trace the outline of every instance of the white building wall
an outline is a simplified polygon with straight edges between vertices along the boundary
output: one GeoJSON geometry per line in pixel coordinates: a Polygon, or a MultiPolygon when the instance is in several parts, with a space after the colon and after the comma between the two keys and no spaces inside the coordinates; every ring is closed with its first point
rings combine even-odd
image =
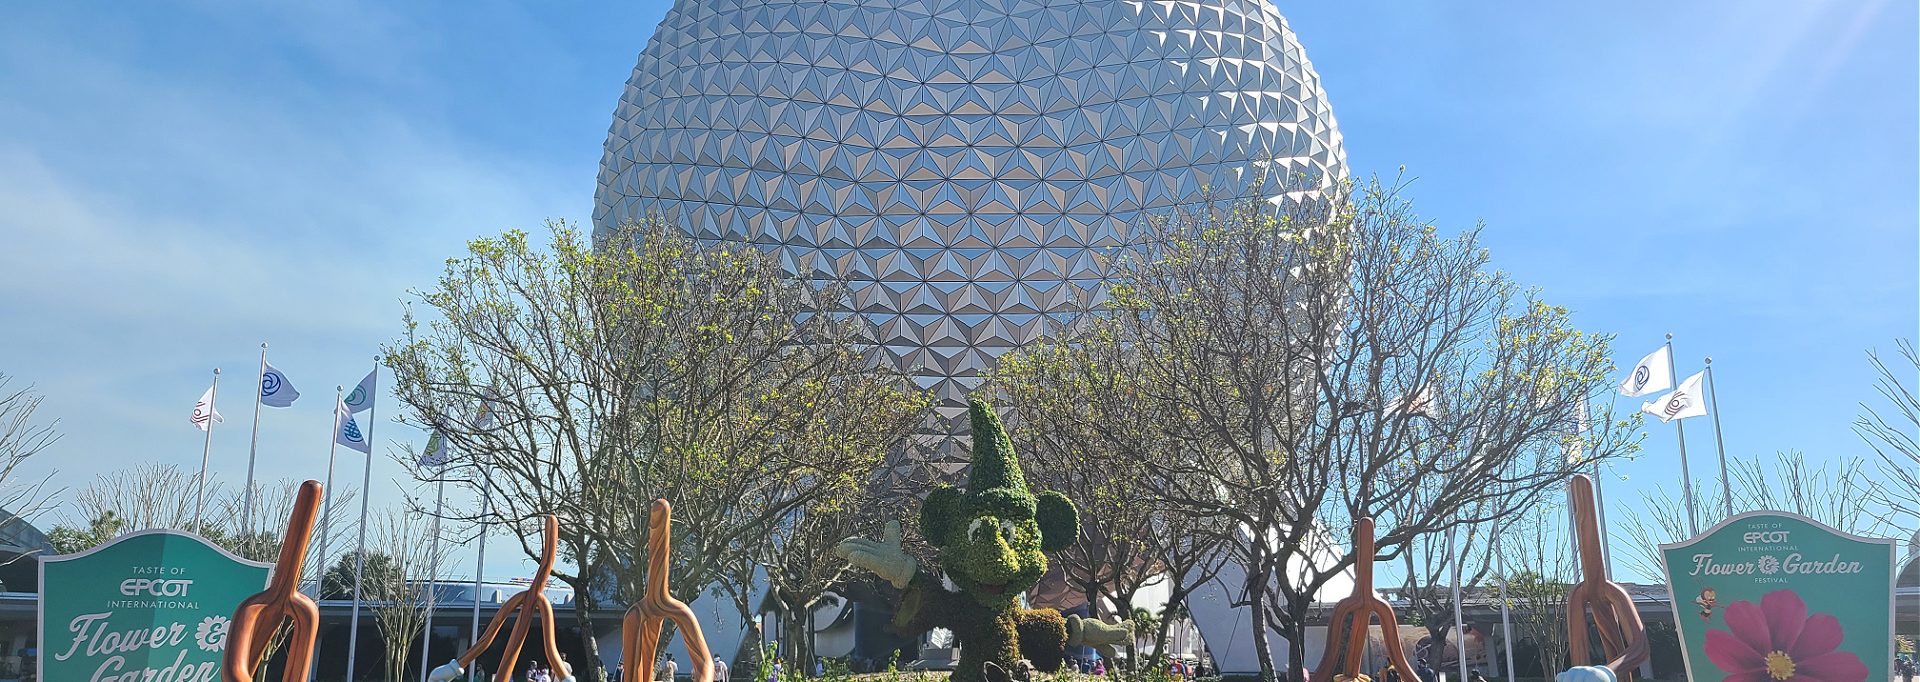
{"type": "MultiPolygon", "coordinates": [[[[1222,673],[1259,673],[1259,667],[1252,627],[1250,607],[1234,607],[1244,593],[1246,570],[1236,562],[1230,562],[1188,599],[1188,609],[1206,644],[1222,673]]],[[[1297,574],[1308,559],[1323,567],[1339,562],[1346,550],[1331,543],[1323,533],[1314,533],[1319,540],[1291,564],[1289,573],[1297,574]]],[[[1331,603],[1352,593],[1354,584],[1350,568],[1328,580],[1316,597],[1318,603],[1331,603]]],[[[1275,664],[1285,670],[1293,667],[1288,660],[1287,642],[1269,622],[1269,648],[1275,664]]],[[[1307,630],[1307,667],[1316,665],[1325,646],[1326,632],[1325,627],[1312,627],[1307,630]]]]}

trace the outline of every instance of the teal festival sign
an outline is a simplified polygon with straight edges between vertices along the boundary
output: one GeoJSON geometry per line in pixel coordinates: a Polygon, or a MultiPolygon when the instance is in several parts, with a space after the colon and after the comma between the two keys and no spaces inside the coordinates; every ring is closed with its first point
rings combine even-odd
{"type": "Polygon", "coordinates": [[[1685,542],[1660,545],[1688,675],[1695,682],[1765,682],[1776,680],[1802,682],[1857,682],[1892,679],[1893,592],[1895,540],[1854,536],[1831,528],[1809,518],[1785,512],[1762,511],[1738,515],[1685,542]]]}
{"type": "Polygon", "coordinates": [[[39,676],[41,680],[68,682],[218,682],[231,616],[241,601],[265,588],[271,564],[243,560],[197,535],[173,530],[149,530],[124,535],[81,553],[43,557],[40,561],[39,676]]]}

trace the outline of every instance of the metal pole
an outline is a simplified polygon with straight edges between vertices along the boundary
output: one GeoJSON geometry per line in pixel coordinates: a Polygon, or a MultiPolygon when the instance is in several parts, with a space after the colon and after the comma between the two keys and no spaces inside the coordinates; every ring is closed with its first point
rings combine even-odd
{"type": "Polygon", "coordinates": [[[1725,518],[1730,518],[1735,514],[1722,433],[1720,415],[1717,405],[1717,389],[1715,385],[1711,356],[1705,358],[1705,370],[1709,399],[1709,407],[1713,421],[1715,435],[1718,452],[1720,476],[1723,490],[1725,518]]]}
{"type": "MultiPolygon", "coordinates": [[[[481,490],[482,507],[478,533],[478,551],[475,568],[471,631],[470,637],[471,643],[477,643],[477,638],[480,632],[481,614],[481,592],[483,588],[483,573],[487,532],[486,518],[490,511],[490,498],[487,494],[487,489],[483,486],[481,490]]],[[[477,662],[468,673],[468,682],[477,682],[477,662]]]]}
{"type": "Polygon", "coordinates": [[[205,503],[206,479],[210,456],[211,436],[216,420],[213,416],[217,414],[217,392],[220,370],[216,367],[213,372],[213,382],[209,395],[208,415],[203,446],[203,458],[199,473],[198,490],[196,497],[195,527],[194,532],[205,536],[203,516],[205,503]]]}
{"type": "Polygon", "coordinates": [[[264,388],[264,376],[266,369],[266,355],[268,344],[262,341],[261,347],[259,372],[257,376],[258,383],[255,394],[255,399],[246,483],[243,506],[243,526],[244,532],[251,534],[253,529],[255,467],[257,448],[259,419],[264,388]]]}
{"type": "MultiPolygon", "coordinates": [[[[317,601],[323,597],[324,581],[327,571],[328,540],[331,534],[331,522],[333,518],[331,507],[331,496],[333,492],[333,480],[340,427],[340,410],[344,392],[343,387],[336,385],[336,402],[331,422],[333,426],[331,431],[326,483],[323,489],[322,531],[320,532],[318,553],[316,557],[317,567],[314,588],[314,597],[317,601]]],[[[309,673],[308,680],[317,680],[317,664],[309,673]]]]}
{"type": "MultiPolygon", "coordinates": [[[[1675,419],[1674,423],[1678,437],[1683,483],[1683,492],[1688,519],[1690,536],[1699,534],[1694,492],[1689,469],[1684,432],[1683,420],[1675,419]]],[[[1674,365],[1674,357],[1672,341],[1673,334],[1669,333],[1666,337],[1670,383],[1674,390],[1678,389],[1677,375],[1674,365]]]]}
{"type": "Polygon", "coordinates": [[[1468,680],[1468,671],[1466,657],[1466,640],[1464,628],[1462,605],[1461,570],[1461,553],[1455,543],[1456,530],[1449,530],[1448,541],[1449,552],[1452,563],[1452,595],[1454,618],[1454,634],[1456,641],[1456,660],[1461,682],[1468,680]]]}
{"type": "Polygon", "coordinates": [[[439,571],[439,560],[438,547],[440,539],[440,521],[444,505],[445,481],[443,475],[438,484],[435,509],[432,525],[432,539],[430,545],[430,571],[427,583],[426,626],[423,630],[421,638],[422,651],[420,657],[420,682],[426,682],[426,677],[429,671],[429,656],[430,640],[437,599],[437,578],[439,571]]]}
{"type": "Polygon", "coordinates": [[[1500,575],[1499,595],[1501,606],[1501,617],[1503,640],[1505,655],[1505,679],[1512,680],[1517,677],[1514,659],[1513,638],[1510,617],[1510,611],[1508,597],[1508,577],[1504,560],[1504,549],[1496,543],[1495,547],[1496,569],[1500,575]]]}
{"type": "MultiPolygon", "coordinates": [[[[377,397],[369,395],[368,400],[369,423],[365,431],[367,446],[361,493],[362,498],[355,563],[354,590],[350,619],[350,632],[347,671],[348,682],[353,682],[357,652],[357,640],[360,627],[359,613],[362,602],[366,527],[370,496],[370,482],[373,442],[373,429],[377,413],[377,397]]],[[[378,371],[378,359],[376,355],[374,371],[378,371]]]]}

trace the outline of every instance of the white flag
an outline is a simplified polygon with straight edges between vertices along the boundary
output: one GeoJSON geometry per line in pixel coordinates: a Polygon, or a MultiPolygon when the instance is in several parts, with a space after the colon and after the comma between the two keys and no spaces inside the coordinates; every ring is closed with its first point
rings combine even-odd
{"type": "Polygon", "coordinates": [[[290,407],[300,395],[280,370],[267,363],[260,379],[260,401],[263,405],[280,408],[290,407]]]}
{"type": "Polygon", "coordinates": [[[1430,387],[1424,385],[1410,395],[1404,394],[1390,403],[1384,415],[1390,418],[1396,418],[1404,416],[1422,416],[1434,418],[1437,412],[1430,387]]]}
{"type": "Polygon", "coordinates": [[[196,403],[191,419],[191,423],[204,432],[209,430],[210,426],[209,422],[224,422],[224,418],[218,413],[214,405],[215,388],[211,386],[196,403]]]}
{"type": "Polygon", "coordinates": [[[1677,389],[1660,397],[1654,401],[1643,404],[1642,410],[1657,417],[1664,422],[1706,415],[1708,410],[1701,389],[1704,371],[1691,376],[1684,380],[1677,389]]]}
{"type": "Polygon", "coordinates": [[[378,370],[374,369],[343,399],[344,404],[349,407],[352,413],[357,413],[372,409],[375,400],[378,370]]]}
{"type": "Polygon", "coordinates": [[[353,410],[343,400],[337,404],[336,413],[336,443],[367,454],[371,454],[371,445],[366,435],[360,428],[352,415],[353,410]]]}
{"type": "Polygon", "coordinates": [[[1634,397],[1646,395],[1671,388],[1671,360],[1669,347],[1664,345],[1655,351],[1642,358],[1619,387],[1620,394],[1634,397]]]}

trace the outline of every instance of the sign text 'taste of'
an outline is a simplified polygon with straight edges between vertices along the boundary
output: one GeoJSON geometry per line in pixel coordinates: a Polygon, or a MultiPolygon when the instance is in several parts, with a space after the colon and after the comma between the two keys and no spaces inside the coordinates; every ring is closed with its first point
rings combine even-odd
{"type": "Polygon", "coordinates": [[[1735,516],[1688,541],[1660,546],[1690,680],[1702,681],[1743,680],[1793,680],[1801,682],[1859,682],[1891,679],[1894,540],[1857,537],[1829,528],[1810,518],[1783,512],[1762,511],[1735,516]]]}
{"type": "Polygon", "coordinates": [[[230,619],[239,602],[264,588],[271,565],[243,560],[191,533],[154,529],[122,536],[94,549],[75,554],[44,557],[40,562],[39,679],[47,680],[98,682],[217,682],[230,619]]]}

